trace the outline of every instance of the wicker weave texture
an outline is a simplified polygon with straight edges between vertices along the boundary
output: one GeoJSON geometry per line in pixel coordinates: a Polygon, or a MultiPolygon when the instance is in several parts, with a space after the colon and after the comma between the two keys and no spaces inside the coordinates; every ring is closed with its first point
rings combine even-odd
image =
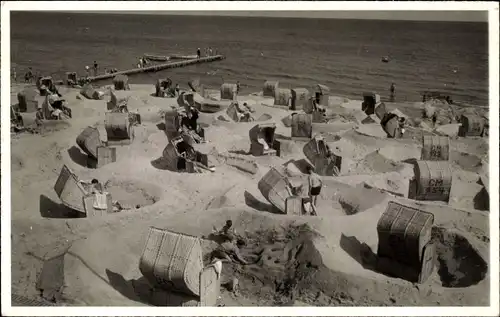
{"type": "Polygon", "coordinates": [[[310,115],[306,114],[296,114],[292,116],[291,135],[291,137],[310,138],[312,137],[312,119],[310,115]]]}
{"type": "Polygon", "coordinates": [[[434,161],[448,161],[449,159],[450,148],[449,145],[449,137],[441,136],[430,136],[426,135],[422,137],[422,147],[421,160],[434,161]]]}
{"type": "Polygon", "coordinates": [[[99,146],[97,149],[97,168],[99,168],[103,166],[111,163],[116,162],[117,157],[116,154],[116,148],[114,147],[99,146]]]}
{"type": "Polygon", "coordinates": [[[424,246],[431,240],[431,231],[433,224],[434,218],[433,214],[429,213],[391,201],[389,202],[386,210],[378,221],[377,228],[379,240],[378,251],[378,256],[388,257],[403,263],[419,267],[421,260],[424,246]]]}
{"type": "Polygon", "coordinates": [[[464,137],[467,136],[482,136],[483,134],[484,129],[485,125],[485,120],[481,117],[477,115],[469,114],[463,114],[461,117],[461,123],[462,125],[459,134],[464,137]]]}
{"type": "Polygon", "coordinates": [[[385,103],[380,103],[375,107],[375,111],[374,112],[376,116],[380,119],[382,119],[387,112],[385,103]]]}
{"type": "Polygon", "coordinates": [[[97,158],[97,148],[103,144],[100,138],[99,129],[89,126],[80,133],[76,139],[77,145],[88,155],[97,158]]]}
{"type": "Polygon", "coordinates": [[[132,129],[128,113],[111,112],[107,112],[105,116],[105,129],[107,133],[108,140],[117,140],[132,139],[132,129]]]}
{"type": "Polygon", "coordinates": [[[85,213],[85,209],[83,199],[86,193],[82,186],[79,184],[78,179],[74,173],[65,165],[62,168],[58,178],[54,187],[55,192],[59,197],[64,205],[72,209],[85,213]]]}
{"type": "Polygon", "coordinates": [[[270,97],[274,98],[275,96],[276,91],[277,91],[279,86],[279,82],[277,81],[267,81],[264,83],[263,90],[263,96],[266,97],[270,97]]]}
{"type": "Polygon", "coordinates": [[[178,111],[174,110],[170,110],[170,111],[165,112],[165,127],[166,131],[171,132],[176,132],[179,130],[180,126],[180,117],[178,111]]]}
{"type": "Polygon", "coordinates": [[[200,274],[203,268],[202,259],[201,247],[199,239],[195,237],[172,232],[168,230],[151,227],[144,251],[140,261],[139,269],[146,279],[151,283],[167,290],[172,290],[182,292],[186,294],[199,296],[200,288],[200,274]]]}
{"type": "Polygon", "coordinates": [[[421,200],[438,201],[448,201],[452,184],[452,171],[450,163],[446,161],[417,161],[414,172],[417,183],[417,199],[421,200]]]}
{"type": "Polygon", "coordinates": [[[285,211],[286,209],[286,214],[291,215],[302,215],[302,214],[304,210],[302,197],[296,196],[292,196],[294,197],[288,197],[285,202],[286,206],[285,211]]]}
{"type": "Polygon", "coordinates": [[[290,103],[292,98],[292,94],[290,89],[282,88],[278,88],[275,92],[274,101],[274,105],[279,106],[290,106],[290,103]]]}
{"type": "Polygon", "coordinates": [[[400,136],[400,129],[397,115],[396,117],[394,117],[385,123],[383,126],[384,131],[392,138],[396,138],[400,136]]]}
{"type": "Polygon", "coordinates": [[[233,121],[238,122],[239,122],[239,115],[237,109],[236,103],[234,102],[230,104],[226,111],[226,113],[233,121]]]}
{"type": "Polygon", "coordinates": [[[304,108],[309,101],[310,95],[310,93],[308,89],[304,88],[295,88],[291,90],[292,99],[291,106],[292,111],[293,110],[300,110],[304,108]]]}
{"type": "Polygon", "coordinates": [[[119,74],[113,78],[113,82],[115,90],[129,90],[129,82],[128,77],[127,75],[119,74]]]}
{"type": "Polygon", "coordinates": [[[217,276],[217,273],[214,266],[212,265],[203,269],[200,273],[200,292],[199,290],[200,298],[200,306],[206,306],[213,307],[217,306],[217,302],[220,292],[220,282],[217,276]]]}
{"type": "Polygon", "coordinates": [[[221,100],[235,100],[237,95],[237,88],[236,84],[224,83],[223,85],[222,83],[220,90],[221,100]]]}
{"type": "Polygon", "coordinates": [[[36,92],[32,89],[25,89],[20,92],[17,95],[19,111],[22,112],[33,112],[37,110],[38,102],[36,99],[36,92]]]}
{"type": "Polygon", "coordinates": [[[285,176],[278,172],[275,168],[271,168],[262,178],[258,183],[258,187],[262,195],[273,205],[281,211],[285,213],[286,207],[286,199],[291,196],[287,190],[287,183],[285,180],[285,176]]]}

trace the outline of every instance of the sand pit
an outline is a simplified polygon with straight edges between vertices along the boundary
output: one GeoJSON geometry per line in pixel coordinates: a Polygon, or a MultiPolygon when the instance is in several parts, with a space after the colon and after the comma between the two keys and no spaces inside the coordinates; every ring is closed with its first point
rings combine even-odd
{"type": "Polygon", "coordinates": [[[105,189],[111,193],[113,199],[119,202],[124,208],[131,209],[136,209],[154,204],[160,199],[160,189],[148,184],[141,184],[141,182],[135,181],[126,181],[110,180],[105,189]]]}
{"type": "Polygon", "coordinates": [[[488,270],[488,265],[486,262],[465,237],[458,233],[437,227],[432,229],[432,239],[437,247],[438,265],[437,269],[442,285],[447,288],[460,288],[469,287],[477,284],[484,279],[488,270]]]}

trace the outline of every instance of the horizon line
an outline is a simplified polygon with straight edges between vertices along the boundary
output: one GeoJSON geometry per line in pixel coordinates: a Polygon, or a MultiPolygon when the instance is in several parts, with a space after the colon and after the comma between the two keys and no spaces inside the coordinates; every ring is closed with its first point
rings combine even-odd
{"type": "Polygon", "coordinates": [[[171,16],[235,17],[248,18],[274,18],[319,19],[350,20],[400,21],[423,22],[454,22],[477,23],[488,23],[488,11],[479,10],[475,11],[456,11],[451,10],[447,11],[427,11],[423,10],[415,11],[396,11],[390,10],[380,11],[368,10],[364,11],[348,10],[317,11],[313,10],[281,11],[251,10],[244,11],[240,10],[197,11],[187,10],[159,11],[152,11],[148,10],[140,11],[118,10],[108,11],[78,10],[23,10],[11,12],[26,12],[86,14],[144,15],[171,16]],[[309,13],[309,16],[301,14],[296,13],[309,13]]]}

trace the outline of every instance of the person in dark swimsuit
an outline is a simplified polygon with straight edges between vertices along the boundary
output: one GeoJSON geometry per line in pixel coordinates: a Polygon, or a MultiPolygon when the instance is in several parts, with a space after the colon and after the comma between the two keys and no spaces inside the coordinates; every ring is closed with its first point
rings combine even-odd
{"type": "Polygon", "coordinates": [[[317,198],[319,195],[321,191],[322,185],[322,181],[319,175],[315,173],[313,167],[308,165],[307,170],[307,171],[309,175],[309,186],[310,190],[309,195],[311,200],[311,204],[313,204],[315,209],[317,205],[317,198]]]}

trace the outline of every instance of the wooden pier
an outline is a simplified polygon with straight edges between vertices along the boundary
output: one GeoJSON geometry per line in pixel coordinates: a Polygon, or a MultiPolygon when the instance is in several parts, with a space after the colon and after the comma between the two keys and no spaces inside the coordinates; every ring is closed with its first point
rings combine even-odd
{"type": "Polygon", "coordinates": [[[131,75],[140,73],[151,72],[155,72],[167,69],[189,66],[190,65],[220,61],[225,59],[225,55],[214,55],[216,56],[203,57],[199,58],[167,63],[154,65],[146,67],[141,68],[137,68],[116,72],[117,73],[99,75],[97,76],[88,77],[88,81],[93,82],[102,80],[111,79],[117,75],[131,75]]]}

